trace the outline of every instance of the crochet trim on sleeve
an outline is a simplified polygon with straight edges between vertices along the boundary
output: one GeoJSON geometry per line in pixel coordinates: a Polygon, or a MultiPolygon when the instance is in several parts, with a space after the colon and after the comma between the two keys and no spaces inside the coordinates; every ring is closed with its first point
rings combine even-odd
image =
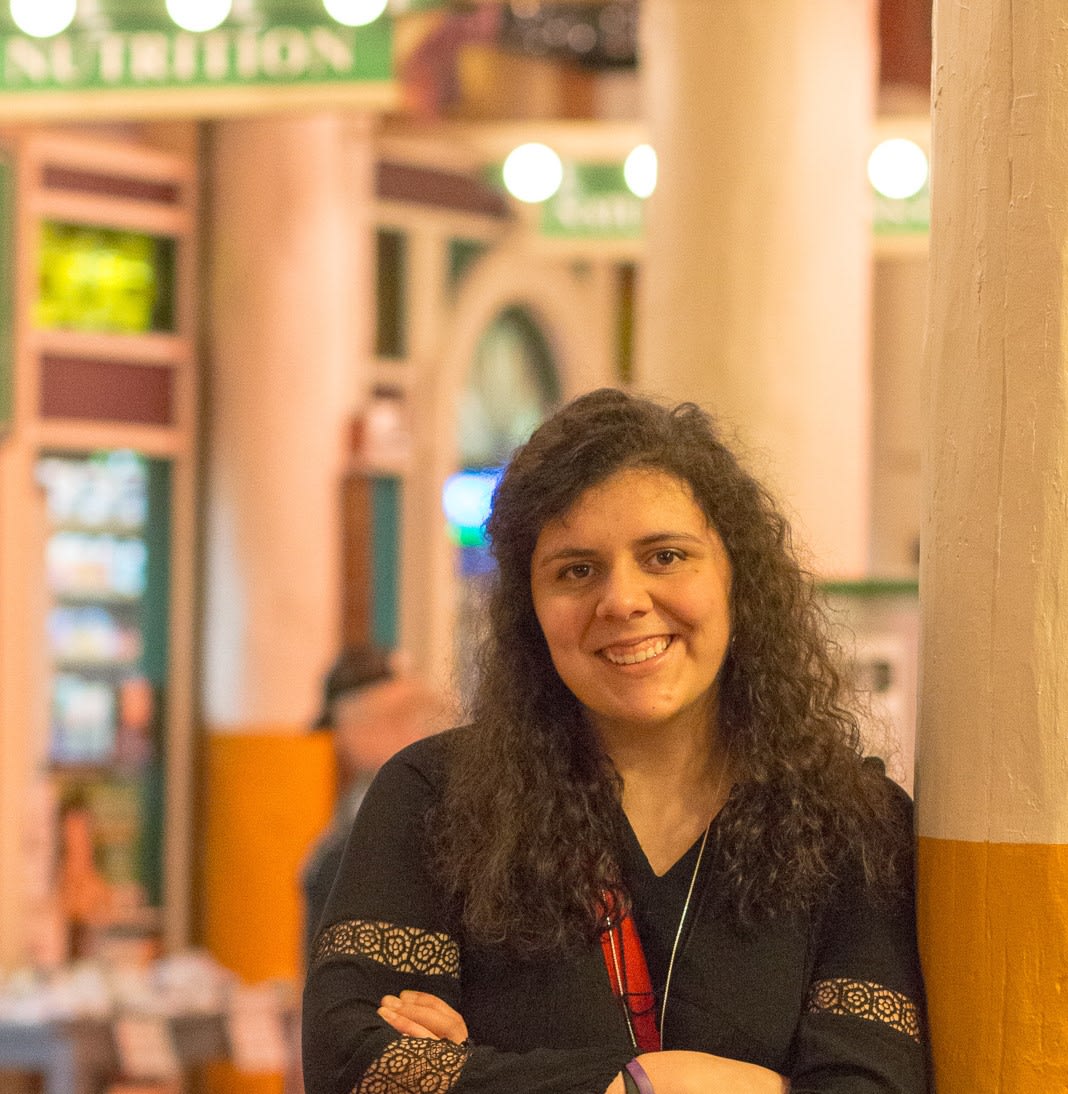
{"type": "Polygon", "coordinates": [[[380,921],[350,920],[335,924],[321,931],[315,942],[311,964],[318,965],[335,958],[354,956],[364,957],[403,973],[459,977],[460,959],[459,947],[447,933],[422,930],[380,921]]]}
{"type": "Polygon", "coordinates": [[[450,1041],[419,1038],[403,1037],[391,1043],[369,1067],[351,1094],[447,1094],[457,1081],[469,1055],[469,1048],[450,1041]]]}
{"type": "Polygon", "coordinates": [[[878,984],[843,978],[816,981],[810,989],[805,1008],[806,1013],[823,1013],[852,1016],[882,1023],[918,1042],[921,1038],[919,1011],[916,1005],[908,996],[878,984]]]}

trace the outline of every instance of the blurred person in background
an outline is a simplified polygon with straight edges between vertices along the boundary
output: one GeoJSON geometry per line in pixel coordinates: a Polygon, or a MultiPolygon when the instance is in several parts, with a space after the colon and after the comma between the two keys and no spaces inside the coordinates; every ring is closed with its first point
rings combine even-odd
{"type": "Polygon", "coordinates": [[[330,732],[336,757],[337,795],[331,825],[312,848],[301,875],[305,914],[305,956],[310,955],[310,947],[339,866],[350,829],[365,794],[380,766],[399,749],[445,727],[449,720],[448,707],[419,678],[402,668],[397,653],[372,645],[344,647],[323,679],[322,707],[311,728],[330,732]]]}

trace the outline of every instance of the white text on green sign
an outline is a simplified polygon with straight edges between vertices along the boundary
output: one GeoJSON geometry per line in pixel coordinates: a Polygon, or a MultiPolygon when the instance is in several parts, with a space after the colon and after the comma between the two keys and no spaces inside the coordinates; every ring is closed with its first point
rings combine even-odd
{"type": "Polygon", "coordinates": [[[385,81],[392,77],[391,24],[385,20],[364,28],[349,28],[336,25],[223,28],[202,34],[173,30],[68,34],[45,40],[16,36],[0,39],[0,91],[96,90],[365,81],[385,81]]]}

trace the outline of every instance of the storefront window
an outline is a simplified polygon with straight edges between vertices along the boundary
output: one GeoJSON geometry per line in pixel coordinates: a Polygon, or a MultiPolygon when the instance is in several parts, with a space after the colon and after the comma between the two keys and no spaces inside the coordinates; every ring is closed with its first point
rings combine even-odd
{"type": "Polygon", "coordinates": [[[37,478],[44,489],[49,530],[45,550],[49,602],[45,640],[49,672],[49,719],[46,781],[55,812],[53,841],[64,907],[62,951],[73,958],[94,956],[115,937],[152,936],[158,931],[158,912],[162,899],[162,838],[165,756],[162,721],[167,659],[171,468],[167,461],[146,459],[126,450],[88,454],[48,453],[37,462],[37,478]]]}

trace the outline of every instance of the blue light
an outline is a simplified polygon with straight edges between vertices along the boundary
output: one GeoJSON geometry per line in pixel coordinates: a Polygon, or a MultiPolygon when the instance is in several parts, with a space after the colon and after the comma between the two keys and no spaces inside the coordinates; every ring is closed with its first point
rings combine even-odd
{"type": "Polygon", "coordinates": [[[458,541],[466,545],[477,545],[485,542],[481,530],[490,513],[493,492],[501,474],[501,469],[486,469],[474,471],[468,470],[459,472],[449,477],[444,486],[442,494],[443,510],[451,530],[458,541]]]}

